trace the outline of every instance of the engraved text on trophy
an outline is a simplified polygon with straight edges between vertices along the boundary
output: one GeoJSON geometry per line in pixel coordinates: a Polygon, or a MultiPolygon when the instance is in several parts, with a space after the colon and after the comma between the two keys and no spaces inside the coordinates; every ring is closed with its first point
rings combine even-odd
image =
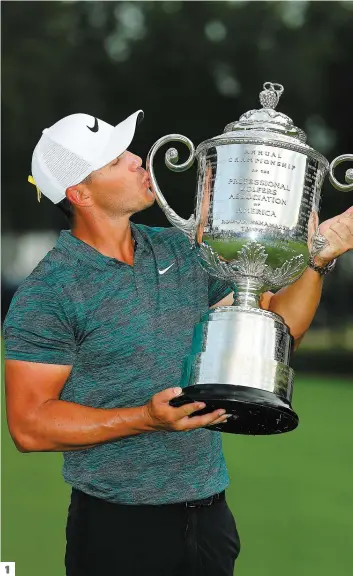
{"type": "Polygon", "coordinates": [[[303,221],[303,214],[310,214],[310,207],[313,202],[317,169],[314,160],[306,171],[307,157],[299,152],[271,146],[251,144],[234,144],[219,147],[217,151],[217,169],[213,185],[213,208],[209,221],[212,225],[213,232],[230,230],[234,233],[254,232],[265,228],[279,231],[296,229],[298,233],[305,235],[307,223],[303,221]],[[306,210],[302,211],[304,202],[306,210]]]}

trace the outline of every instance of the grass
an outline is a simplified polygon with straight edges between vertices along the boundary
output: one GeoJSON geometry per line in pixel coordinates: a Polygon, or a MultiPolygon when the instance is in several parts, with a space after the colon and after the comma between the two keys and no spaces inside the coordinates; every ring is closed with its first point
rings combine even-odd
{"type": "MultiPolygon", "coordinates": [[[[296,431],[279,436],[267,437],[245,437],[223,434],[223,443],[231,480],[226,496],[236,518],[242,542],[242,551],[236,567],[235,576],[350,576],[353,572],[353,558],[351,552],[353,537],[353,493],[352,489],[353,467],[353,426],[352,421],[353,383],[347,381],[297,377],[294,394],[294,406],[301,419],[300,426],[296,431]]],[[[70,490],[61,477],[62,454],[22,454],[16,451],[8,432],[2,404],[2,561],[16,561],[16,576],[64,576],[65,524],[70,490]]]]}

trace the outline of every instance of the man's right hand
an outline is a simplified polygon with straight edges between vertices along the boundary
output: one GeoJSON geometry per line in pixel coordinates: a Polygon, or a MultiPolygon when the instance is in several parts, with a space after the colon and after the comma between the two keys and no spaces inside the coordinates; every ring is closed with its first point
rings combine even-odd
{"type": "Polygon", "coordinates": [[[195,412],[205,408],[206,404],[201,402],[194,402],[178,407],[172,407],[169,403],[171,399],[179,396],[182,390],[181,388],[169,388],[154,395],[148,403],[144,406],[147,424],[151,430],[186,431],[221,423],[227,420],[226,411],[218,409],[211,413],[198,416],[189,417],[195,412]]]}
{"type": "Polygon", "coordinates": [[[135,435],[164,429],[177,431],[188,430],[224,421],[224,416],[220,417],[218,411],[210,414],[188,418],[194,412],[203,408],[204,404],[195,403],[176,408],[169,405],[169,401],[180,394],[181,390],[171,388],[154,395],[148,404],[141,406],[109,408],[96,408],[60,399],[60,394],[72,370],[72,366],[40,363],[6,359],[5,365],[6,406],[9,429],[16,446],[20,452],[36,452],[84,450],[108,442],[135,435]]]}

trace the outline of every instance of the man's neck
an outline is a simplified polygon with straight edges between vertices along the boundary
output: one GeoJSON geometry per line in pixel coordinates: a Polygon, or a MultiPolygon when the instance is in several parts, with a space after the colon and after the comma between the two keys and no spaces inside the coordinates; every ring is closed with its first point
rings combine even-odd
{"type": "Polygon", "coordinates": [[[123,217],[119,220],[100,220],[88,221],[80,219],[76,220],[71,230],[73,235],[94,248],[104,255],[124,262],[132,266],[134,262],[134,242],[131,230],[130,221],[128,217],[123,217]]]}

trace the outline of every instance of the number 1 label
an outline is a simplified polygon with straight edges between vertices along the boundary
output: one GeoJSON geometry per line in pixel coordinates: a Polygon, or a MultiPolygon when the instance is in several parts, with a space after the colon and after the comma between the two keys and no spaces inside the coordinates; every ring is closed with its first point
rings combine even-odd
{"type": "Polygon", "coordinates": [[[0,562],[0,576],[15,576],[15,562],[0,562]]]}

